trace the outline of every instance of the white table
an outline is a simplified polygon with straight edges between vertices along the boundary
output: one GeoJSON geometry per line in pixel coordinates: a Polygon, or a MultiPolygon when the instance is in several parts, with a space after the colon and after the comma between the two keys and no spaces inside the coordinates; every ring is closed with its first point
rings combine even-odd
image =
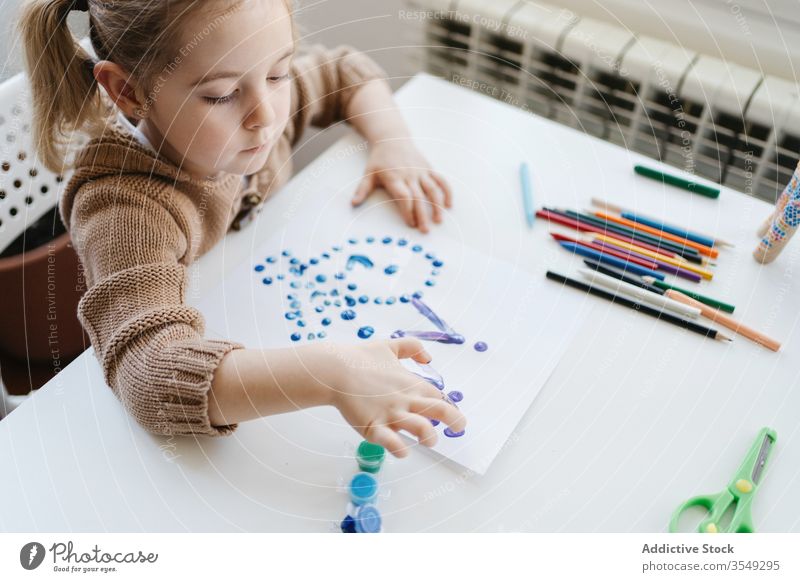
{"type": "MultiPolygon", "coordinates": [[[[762,268],[749,255],[757,241],[753,232],[769,212],[769,205],[725,188],[719,200],[705,199],[634,176],[632,166],[641,156],[442,81],[421,74],[402,88],[397,97],[423,151],[455,187],[455,205],[442,228],[463,241],[542,277],[546,265],[568,270],[572,260],[550,240],[543,220],[531,232],[525,229],[517,179],[518,163],[526,158],[535,176],[536,203],[583,209],[594,195],[734,241],[738,247],[721,253],[716,279],[703,290],[737,305],[735,315],[784,341],[782,353],[774,354],[741,338],[726,346],[593,298],[585,330],[579,335],[487,474],[479,478],[416,448],[405,461],[388,460],[381,479],[390,496],[380,500],[386,531],[663,531],[675,506],[690,495],[720,491],[733,475],[759,429],[767,424],[778,431],[778,442],[753,508],[758,531],[800,531],[800,391],[798,381],[800,283],[795,275],[800,240],[771,265],[762,268]]],[[[137,427],[105,385],[93,353],[86,352],[0,424],[0,531],[330,531],[343,514],[345,495],[338,486],[355,471],[347,455],[359,439],[350,428],[329,431],[310,425],[302,412],[247,422],[229,439],[156,438],[137,427]]],[[[365,153],[353,150],[355,135],[342,139],[289,183],[247,230],[231,234],[192,270],[192,303],[246,257],[303,205],[323,213],[326,204],[346,204],[363,169],[365,153]]]]}

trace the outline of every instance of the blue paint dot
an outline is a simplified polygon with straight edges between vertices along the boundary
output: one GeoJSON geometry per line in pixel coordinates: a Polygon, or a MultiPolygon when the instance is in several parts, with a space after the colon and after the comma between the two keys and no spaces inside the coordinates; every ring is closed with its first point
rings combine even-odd
{"type": "Polygon", "coordinates": [[[366,295],[361,295],[358,299],[359,302],[363,304],[367,303],[369,301],[369,297],[366,295]]]}
{"type": "Polygon", "coordinates": [[[325,306],[329,306],[331,305],[331,301],[327,299],[326,298],[323,302],[323,303],[325,306]]]}
{"type": "Polygon", "coordinates": [[[271,264],[276,262],[276,258],[272,256],[266,258],[266,262],[271,264]]]}
{"type": "Polygon", "coordinates": [[[296,299],[296,295],[291,293],[286,295],[287,299],[291,301],[292,300],[296,299]]]}
{"type": "Polygon", "coordinates": [[[423,294],[421,291],[417,291],[412,294],[412,297],[418,299],[422,298],[423,294]]]}
{"type": "Polygon", "coordinates": [[[331,296],[335,296],[333,297],[339,296],[339,290],[337,289],[333,289],[331,292],[331,296]]]}
{"type": "Polygon", "coordinates": [[[330,258],[330,254],[326,252],[325,252],[321,255],[324,259],[328,259],[330,258]]]}
{"type": "Polygon", "coordinates": [[[262,279],[262,283],[266,285],[268,285],[272,284],[273,280],[271,277],[265,277],[262,279]]]}
{"type": "Polygon", "coordinates": [[[452,391],[448,393],[448,396],[453,402],[457,403],[462,401],[463,399],[463,394],[459,391],[452,391]]]}
{"type": "Polygon", "coordinates": [[[290,303],[290,307],[294,309],[298,309],[299,308],[301,304],[298,300],[295,300],[290,303]]]}
{"type": "Polygon", "coordinates": [[[384,269],[384,273],[388,275],[391,275],[397,272],[399,268],[397,265],[389,265],[384,269]]]}
{"type": "Polygon", "coordinates": [[[434,259],[434,255],[433,254],[429,252],[430,253],[426,253],[425,256],[426,258],[431,260],[434,259]]]}
{"type": "Polygon", "coordinates": [[[335,300],[334,301],[334,306],[338,307],[342,305],[341,300],[337,300],[339,299],[335,300]]]}
{"type": "Polygon", "coordinates": [[[375,297],[374,299],[374,303],[377,304],[382,304],[382,298],[378,297],[375,297]]]}
{"type": "Polygon", "coordinates": [[[314,308],[317,313],[322,313],[324,311],[324,307],[322,306],[318,306],[314,308]]]}
{"type": "Polygon", "coordinates": [[[474,343],[474,349],[479,352],[483,352],[487,351],[488,347],[488,346],[485,342],[481,341],[474,343]]]}
{"type": "Polygon", "coordinates": [[[302,336],[298,333],[292,333],[291,336],[290,335],[292,341],[296,341],[295,342],[300,340],[302,336]]]}
{"type": "Polygon", "coordinates": [[[409,243],[408,242],[406,239],[402,238],[397,240],[397,245],[403,247],[401,246],[405,246],[409,243]]]}
{"type": "Polygon", "coordinates": [[[392,238],[387,236],[382,239],[383,244],[389,244],[392,242],[392,238]]]}
{"type": "Polygon", "coordinates": [[[305,327],[306,324],[305,321],[302,320],[298,320],[297,323],[298,327],[305,327]]]}
{"type": "Polygon", "coordinates": [[[329,326],[331,322],[332,321],[328,318],[323,318],[321,322],[323,326],[329,326]]]}
{"type": "Polygon", "coordinates": [[[292,281],[290,284],[291,287],[296,289],[300,287],[301,286],[299,281],[292,281]]]}
{"type": "Polygon", "coordinates": [[[279,280],[284,280],[284,278],[285,278],[283,274],[279,274],[275,277],[279,280]]]}
{"type": "Polygon", "coordinates": [[[448,427],[443,431],[445,435],[446,436],[452,438],[460,437],[464,435],[466,431],[462,431],[458,432],[452,430],[448,427]]]}
{"type": "Polygon", "coordinates": [[[321,331],[317,333],[317,338],[322,339],[326,337],[326,333],[323,331],[321,331]]]}
{"type": "Polygon", "coordinates": [[[332,250],[335,252],[340,252],[342,248],[341,246],[337,245],[336,245],[332,247],[332,250]]]}
{"type": "Polygon", "coordinates": [[[292,257],[289,262],[293,265],[297,265],[299,263],[299,259],[295,257],[292,257]]]}
{"type": "Polygon", "coordinates": [[[415,245],[412,247],[412,251],[415,252],[421,252],[422,250],[422,246],[420,245],[415,245]]]}
{"type": "Polygon", "coordinates": [[[439,273],[440,275],[440,270],[438,269],[434,269],[431,271],[431,275],[434,276],[438,276],[439,273]]]}
{"type": "Polygon", "coordinates": [[[352,297],[348,295],[349,296],[345,296],[345,300],[348,306],[351,307],[355,306],[356,304],[356,300],[352,297]]]}
{"type": "Polygon", "coordinates": [[[436,259],[438,260],[434,260],[432,263],[433,266],[438,268],[443,266],[443,262],[444,261],[436,259]]]}
{"type": "Polygon", "coordinates": [[[315,338],[315,334],[312,332],[310,333],[308,333],[307,338],[309,340],[313,340],[315,338]]]}
{"type": "Polygon", "coordinates": [[[260,272],[264,270],[265,269],[264,265],[259,265],[261,264],[254,266],[254,270],[257,272],[260,272]]]}
{"type": "Polygon", "coordinates": [[[405,335],[405,333],[401,330],[397,330],[393,332],[390,337],[394,339],[394,338],[398,338],[406,336],[405,335]]]}
{"type": "Polygon", "coordinates": [[[366,242],[370,244],[374,242],[375,238],[373,236],[369,236],[366,238],[366,242]]]}
{"type": "Polygon", "coordinates": [[[408,303],[410,300],[409,296],[405,294],[403,295],[401,295],[400,300],[401,303],[408,303]]]}
{"type": "Polygon", "coordinates": [[[349,283],[347,287],[348,287],[349,290],[353,291],[357,289],[357,285],[354,283],[349,283]]]}
{"type": "Polygon", "coordinates": [[[356,312],[350,309],[348,309],[341,312],[341,318],[348,321],[356,318],[356,312]]]}
{"type": "Polygon", "coordinates": [[[429,419],[433,427],[438,426],[440,423],[440,421],[436,419],[429,419]]]}
{"type": "Polygon", "coordinates": [[[341,280],[345,279],[346,275],[344,273],[340,272],[334,275],[337,280],[341,280]]]}
{"type": "Polygon", "coordinates": [[[288,320],[292,320],[296,318],[297,317],[295,313],[291,312],[286,312],[285,314],[285,318],[288,320]]]}
{"type": "Polygon", "coordinates": [[[319,263],[319,259],[315,258],[311,258],[309,261],[311,265],[316,265],[319,263]]]}
{"type": "Polygon", "coordinates": [[[354,238],[350,238],[349,240],[348,238],[348,243],[352,245],[357,244],[358,240],[354,238]]]}
{"type": "Polygon", "coordinates": [[[385,302],[387,305],[391,305],[395,303],[396,302],[396,298],[394,297],[388,297],[385,302]]]}
{"type": "Polygon", "coordinates": [[[315,279],[318,283],[325,283],[327,279],[325,275],[321,274],[320,274],[316,276],[315,279]]]}
{"type": "Polygon", "coordinates": [[[426,286],[431,287],[435,285],[435,281],[431,280],[426,280],[425,283],[426,286]]]}
{"type": "Polygon", "coordinates": [[[370,337],[374,334],[374,328],[370,326],[363,326],[365,327],[361,327],[358,331],[358,337],[363,338],[361,339],[366,339],[370,337]]]}
{"type": "Polygon", "coordinates": [[[281,254],[283,255],[281,256],[287,257],[291,255],[291,254],[289,250],[283,250],[281,254]]]}

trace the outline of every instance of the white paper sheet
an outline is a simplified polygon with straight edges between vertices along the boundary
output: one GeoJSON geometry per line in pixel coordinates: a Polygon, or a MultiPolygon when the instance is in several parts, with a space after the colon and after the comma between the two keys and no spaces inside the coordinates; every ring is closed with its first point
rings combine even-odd
{"type": "MultiPolygon", "coordinates": [[[[358,332],[367,326],[374,329],[371,339],[388,338],[397,330],[439,331],[406,299],[420,292],[422,301],[466,340],[463,345],[423,342],[433,358],[432,365],[443,377],[447,394],[457,390],[464,398],[457,403],[469,421],[463,436],[445,436],[443,423],[437,426],[439,441],[433,450],[481,475],[485,472],[545,383],[582,320],[581,309],[582,294],[562,292],[561,286],[529,273],[470,248],[435,230],[425,237],[410,229],[398,228],[392,209],[385,208],[359,216],[349,222],[319,222],[309,230],[301,215],[252,254],[252,259],[239,266],[219,287],[197,305],[205,314],[208,336],[235,339],[250,347],[283,347],[321,341],[317,334],[324,333],[324,340],[355,343],[364,341],[358,332]],[[370,257],[372,269],[351,258],[355,255],[370,257]],[[356,318],[345,321],[341,312],[352,309],[356,318]],[[489,348],[482,353],[475,349],[476,342],[484,342],[489,348]],[[389,266],[397,269],[393,275],[385,274],[389,266]]],[[[410,370],[422,372],[413,362],[407,362],[410,370]]]]}

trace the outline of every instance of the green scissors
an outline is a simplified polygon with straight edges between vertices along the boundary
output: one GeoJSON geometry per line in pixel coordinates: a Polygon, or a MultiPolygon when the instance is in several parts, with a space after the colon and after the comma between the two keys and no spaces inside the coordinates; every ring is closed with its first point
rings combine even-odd
{"type": "Polygon", "coordinates": [[[705,519],[698,526],[699,533],[750,533],[754,532],[751,510],[752,499],[758,488],[761,476],[776,438],[776,432],[768,428],[762,428],[739,469],[725,490],[718,494],[693,497],[677,508],[673,514],[669,526],[669,531],[673,533],[678,531],[677,527],[681,514],[689,508],[698,506],[706,509],[708,513],[705,519]],[[733,505],[733,514],[729,523],[723,531],[720,521],[733,505]]]}

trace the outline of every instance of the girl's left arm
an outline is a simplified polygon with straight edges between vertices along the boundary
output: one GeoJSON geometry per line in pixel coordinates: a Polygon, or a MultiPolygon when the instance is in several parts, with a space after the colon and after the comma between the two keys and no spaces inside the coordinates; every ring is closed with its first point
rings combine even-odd
{"type": "Polygon", "coordinates": [[[435,224],[442,222],[442,208],[450,208],[452,204],[452,195],[449,185],[441,175],[433,170],[428,162],[415,146],[409,131],[394,101],[389,85],[382,79],[373,79],[361,85],[349,101],[347,111],[347,120],[370,143],[370,153],[365,174],[352,200],[353,205],[358,206],[376,189],[382,187],[396,203],[401,214],[408,225],[426,233],[429,229],[429,214],[435,224]]]}

